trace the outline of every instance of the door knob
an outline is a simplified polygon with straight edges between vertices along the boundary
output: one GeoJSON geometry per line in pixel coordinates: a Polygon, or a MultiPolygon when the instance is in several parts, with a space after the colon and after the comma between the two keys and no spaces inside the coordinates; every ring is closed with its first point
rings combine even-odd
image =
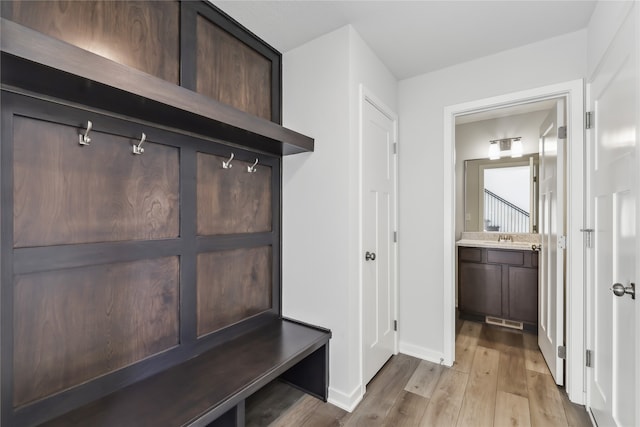
{"type": "Polygon", "coordinates": [[[365,256],[365,260],[370,261],[368,260],[374,261],[376,258],[376,253],[366,252],[365,256]]]}
{"type": "Polygon", "coordinates": [[[615,283],[612,287],[611,289],[616,296],[621,297],[627,294],[631,295],[632,299],[635,299],[635,284],[631,282],[630,286],[626,287],[623,285],[619,283],[615,283]]]}

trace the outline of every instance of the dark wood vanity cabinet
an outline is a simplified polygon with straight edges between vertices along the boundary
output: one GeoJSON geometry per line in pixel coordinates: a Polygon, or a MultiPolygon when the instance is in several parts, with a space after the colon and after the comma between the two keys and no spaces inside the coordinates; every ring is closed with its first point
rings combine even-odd
{"type": "Polygon", "coordinates": [[[458,251],[458,307],[462,317],[473,318],[488,316],[519,322],[523,322],[523,326],[527,329],[537,329],[538,285],[538,253],[533,251],[470,247],[459,246],[458,251]]]}

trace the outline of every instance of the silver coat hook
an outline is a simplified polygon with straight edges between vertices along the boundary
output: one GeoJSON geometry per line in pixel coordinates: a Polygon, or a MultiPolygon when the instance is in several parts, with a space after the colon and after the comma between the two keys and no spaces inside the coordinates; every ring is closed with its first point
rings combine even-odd
{"type": "Polygon", "coordinates": [[[224,169],[228,169],[232,167],[231,161],[232,161],[234,157],[234,153],[231,153],[229,160],[225,161],[222,162],[222,166],[224,169]]]}
{"type": "Polygon", "coordinates": [[[144,148],[141,147],[143,143],[146,139],[146,135],[143,131],[142,136],[140,141],[138,144],[134,144],[133,147],[133,154],[143,154],[144,152],[144,148]]]}
{"type": "Polygon", "coordinates": [[[247,166],[247,171],[250,173],[255,173],[257,169],[256,168],[257,163],[258,165],[258,161],[257,157],[255,161],[252,166],[247,166]]]}
{"type": "Polygon", "coordinates": [[[88,121],[86,130],[83,136],[83,134],[79,134],[79,144],[82,145],[89,145],[91,141],[91,139],[88,135],[92,129],[92,122],[88,121]]]}

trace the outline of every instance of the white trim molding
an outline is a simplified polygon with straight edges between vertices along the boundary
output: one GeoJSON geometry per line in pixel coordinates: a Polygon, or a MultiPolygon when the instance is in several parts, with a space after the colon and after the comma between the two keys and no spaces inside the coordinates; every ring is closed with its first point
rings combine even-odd
{"type": "Polygon", "coordinates": [[[565,343],[567,348],[566,371],[566,389],[570,399],[576,403],[584,404],[585,400],[584,366],[585,348],[584,335],[585,305],[584,282],[584,254],[583,237],[580,230],[584,225],[584,196],[585,188],[583,176],[584,170],[584,81],[581,79],[468,102],[445,107],[444,112],[444,237],[444,280],[443,284],[444,306],[444,364],[452,365],[455,358],[455,227],[454,223],[455,211],[455,117],[505,107],[562,97],[566,99],[568,132],[567,163],[566,179],[567,185],[567,204],[566,208],[567,222],[567,254],[565,315],[566,325],[565,343]]]}
{"type": "MultiPolygon", "coordinates": [[[[399,349],[400,353],[404,354],[434,363],[439,364],[444,364],[444,356],[442,352],[437,351],[423,347],[401,341],[399,344],[399,349]]],[[[451,366],[450,364],[446,364],[447,366],[451,366]]]]}
{"type": "Polygon", "coordinates": [[[353,391],[349,393],[345,393],[341,391],[334,388],[329,387],[328,402],[348,412],[353,412],[353,411],[363,398],[363,394],[362,389],[359,384],[353,391]]]}

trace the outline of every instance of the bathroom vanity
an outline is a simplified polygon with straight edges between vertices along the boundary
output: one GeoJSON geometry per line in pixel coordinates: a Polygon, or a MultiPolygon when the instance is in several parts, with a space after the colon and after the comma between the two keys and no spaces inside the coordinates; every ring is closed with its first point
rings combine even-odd
{"type": "Polygon", "coordinates": [[[532,249],[536,242],[526,241],[522,242],[514,241],[500,242],[496,241],[463,239],[457,242],[458,258],[458,307],[461,318],[484,321],[494,324],[528,330],[537,330],[538,314],[538,252],[532,249]]]}

